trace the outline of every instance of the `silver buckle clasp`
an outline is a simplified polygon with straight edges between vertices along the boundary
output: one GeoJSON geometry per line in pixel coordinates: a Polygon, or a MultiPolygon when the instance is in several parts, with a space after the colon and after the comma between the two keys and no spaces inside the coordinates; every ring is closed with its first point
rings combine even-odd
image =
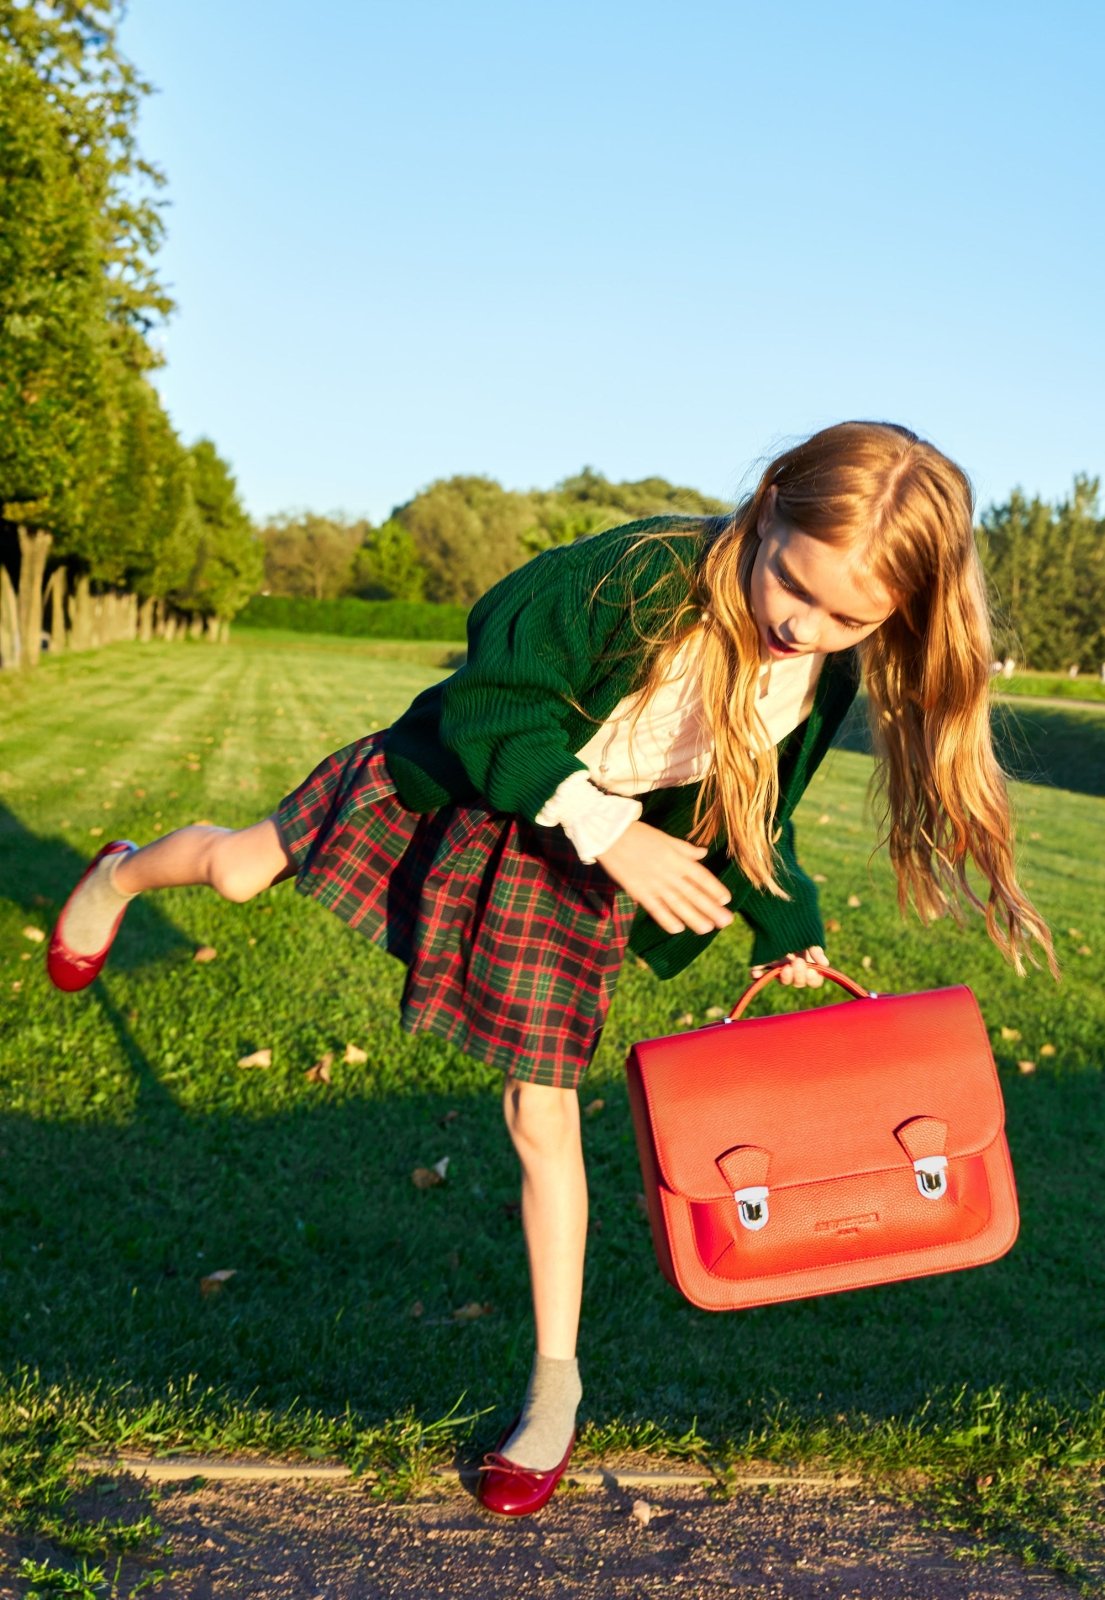
{"type": "Polygon", "coordinates": [[[769,1189],[765,1186],[751,1186],[733,1191],[733,1197],[738,1209],[738,1213],[742,1226],[751,1231],[758,1231],[766,1225],[769,1217],[768,1200],[769,1189]]]}
{"type": "Polygon", "coordinates": [[[918,1190],[923,1197],[934,1200],[942,1197],[947,1192],[947,1157],[942,1155],[917,1158],[913,1163],[918,1190]]]}

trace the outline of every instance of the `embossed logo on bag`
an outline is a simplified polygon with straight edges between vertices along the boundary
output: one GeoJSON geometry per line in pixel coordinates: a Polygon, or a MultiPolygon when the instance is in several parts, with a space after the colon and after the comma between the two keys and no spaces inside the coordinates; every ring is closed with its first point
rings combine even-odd
{"type": "Polygon", "coordinates": [[[815,1224],[815,1233],[833,1233],[839,1235],[857,1233],[863,1228],[872,1226],[878,1223],[880,1214],[873,1212],[837,1219],[826,1219],[815,1224]]]}

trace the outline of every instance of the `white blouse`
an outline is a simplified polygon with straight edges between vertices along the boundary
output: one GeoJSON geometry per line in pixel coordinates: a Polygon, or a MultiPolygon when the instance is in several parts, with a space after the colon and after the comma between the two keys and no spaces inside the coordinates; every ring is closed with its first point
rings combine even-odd
{"type": "MultiPolygon", "coordinates": [[[[675,787],[700,780],[706,773],[713,750],[701,700],[699,654],[703,634],[685,640],[658,689],[631,733],[630,718],[644,694],[642,690],[624,698],[578,753],[588,770],[575,772],[562,782],[535,818],[538,825],[561,825],[583,862],[591,865],[642,814],[643,806],[634,796],[661,787],[675,787]]],[[[825,653],[813,652],[787,659],[769,660],[761,670],[757,710],[775,744],[809,715],[825,653]]]]}

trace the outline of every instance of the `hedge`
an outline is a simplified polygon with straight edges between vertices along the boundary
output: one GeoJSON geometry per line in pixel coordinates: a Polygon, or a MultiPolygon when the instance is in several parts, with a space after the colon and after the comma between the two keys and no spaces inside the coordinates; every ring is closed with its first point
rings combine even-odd
{"type": "Polygon", "coordinates": [[[328,600],[278,596],[254,596],[234,620],[236,626],[391,639],[463,641],[466,637],[467,608],[462,605],[393,600],[368,601],[352,597],[328,600]]]}

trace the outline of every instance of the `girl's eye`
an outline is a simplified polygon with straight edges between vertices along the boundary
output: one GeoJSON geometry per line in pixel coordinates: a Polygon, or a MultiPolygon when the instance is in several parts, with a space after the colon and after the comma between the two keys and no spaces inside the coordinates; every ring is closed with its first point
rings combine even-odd
{"type": "MultiPolygon", "coordinates": [[[[780,585],[789,592],[804,598],[803,592],[780,572],[776,571],[776,578],[780,585]]],[[[840,621],[841,625],[851,631],[862,631],[866,625],[841,619],[833,619],[840,621]]]]}

